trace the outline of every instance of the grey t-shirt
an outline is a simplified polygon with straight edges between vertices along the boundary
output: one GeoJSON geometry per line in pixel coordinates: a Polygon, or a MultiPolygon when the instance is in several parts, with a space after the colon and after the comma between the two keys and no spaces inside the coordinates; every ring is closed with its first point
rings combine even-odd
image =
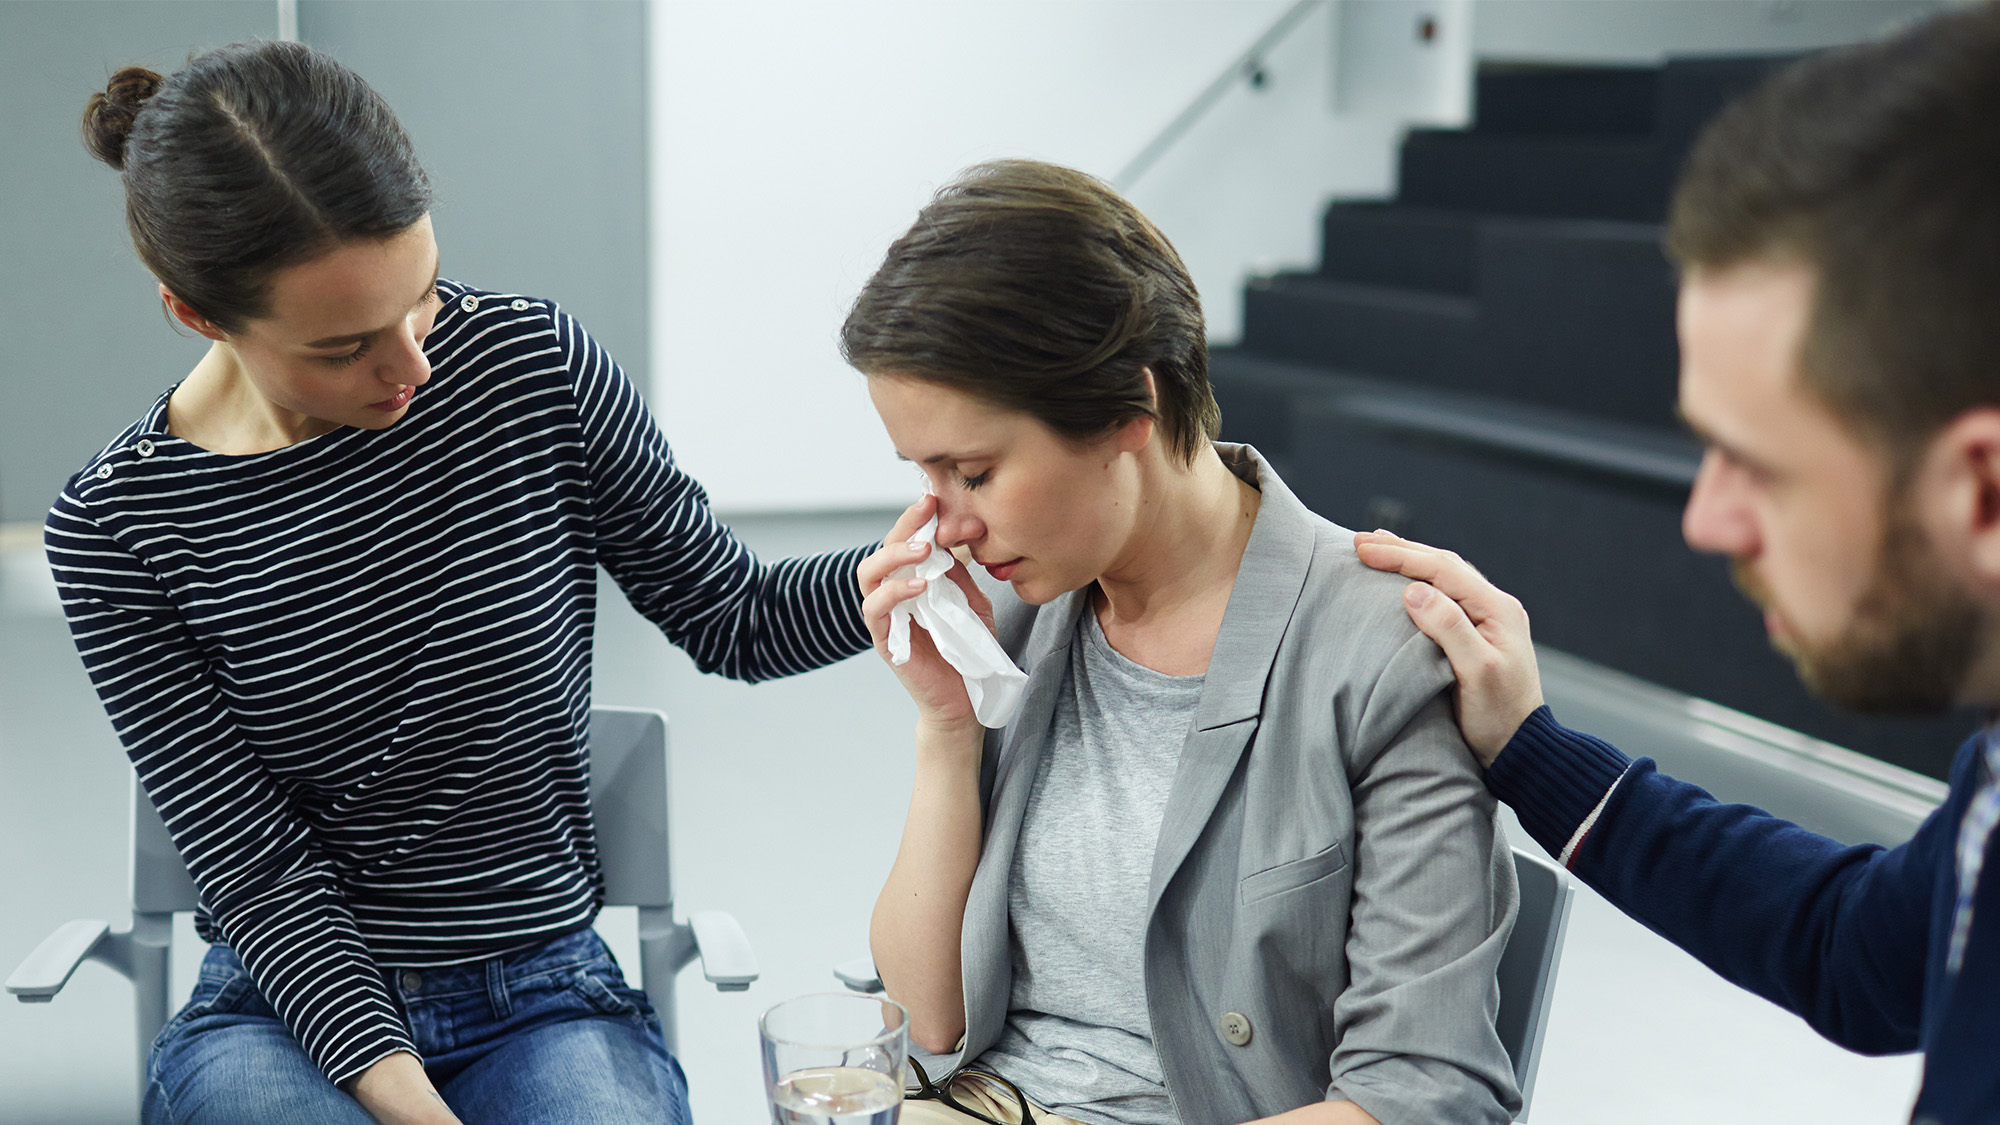
{"type": "Polygon", "coordinates": [[[1205,678],[1168,676],[1130,661],[1111,648],[1093,611],[1085,609],[1069,649],[1068,665],[1052,718],[1051,734],[1031,791],[1009,880],[1012,988],[1006,1029],[980,1061],[1019,1086],[1036,1103],[1090,1125],[1177,1125],[1151,1034],[1143,978],[1143,944],[1151,870],[1167,798],[1205,678]]]}

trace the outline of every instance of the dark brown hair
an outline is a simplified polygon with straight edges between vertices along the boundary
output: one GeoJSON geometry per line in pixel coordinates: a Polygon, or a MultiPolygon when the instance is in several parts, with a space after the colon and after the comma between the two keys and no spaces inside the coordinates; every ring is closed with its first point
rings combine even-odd
{"type": "Polygon", "coordinates": [[[405,133],[382,98],[350,70],[324,54],[298,43],[258,42],[227,46],[198,55],[168,79],[138,66],[114,74],[106,90],[91,97],[81,122],[85,144],[96,157],[123,173],[128,227],[142,261],[169,290],[217,327],[232,332],[268,311],[268,282],[276,271],[312,258],[344,241],[393,237],[421,219],[431,206],[430,186],[405,133]]]}
{"type": "Polygon", "coordinates": [[[1218,431],[1219,413],[1208,384],[1204,324],[1198,295],[1183,263],[1163,233],[1105,184],[1080,172],[1040,162],[1009,160],[977,165],[940,190],[861,290],[840,333],[845,360],[866,374],[914,377],[958,389],[999,406],[1025,412],[1071,440],[1092,440],[1137,417],[1154,417],[1172,450],[1188,463],[1218,431]],[[1146,373],[1152,373],[1157,401],[1147,393],[1146,373]]]}
{"type": "Polygon", "coordinates": [[[1801,358],[1804,383],[1858,434],[1877,443],[1901,473],[1942,427],[1968,408],[2000,404],[2000,7],[1985,4],[1936,16],[1885,40],[1822,52],[1786,68],[1717,119],[1693,149],[1674,198],[1667,238],[1668,253],[1683,267],[1724,268],[1762,259],[1803,261],[1816,273],[1815,304],[1801,358]]]}

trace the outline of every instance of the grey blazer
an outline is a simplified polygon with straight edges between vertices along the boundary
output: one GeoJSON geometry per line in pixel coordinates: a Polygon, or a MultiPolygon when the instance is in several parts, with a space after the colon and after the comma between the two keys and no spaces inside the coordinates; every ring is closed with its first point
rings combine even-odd
{"type": "MultiPolygon", "coordinates": [[[[1217,445],[1226,463],[1263,494],[1166,808],[1150,882],[1143,969],[1153,1038],[1181,1125],[1230,1125],[1329,1098],[1351,1100],[1387,1125],[1507,1123],[1518,1103],[1509,1061],[1495,1031],[1498,963],[1517,908],[1512,863],[1489,796],[1451,716],[1448,662],[1410,623],[1399,599],[1404,579],[1370,570],[1355,558],[1349,533],[1309,512],[1249,446],[1217,445]]],[[[961,948],[967,1022],[961,1053],[930,1061],[941,1066],[976,1057],[1001,1037],[1011,992],[1007,881],[1028,797],[1045,746],[1070,638],[1089,597],[1085,589],[1035,608],[1000,590],[994,599],[1000,640],[1029,675],[1022,709],[1010,727],[988,733],[982,769],[984,841],[965,913],[961,948]]]]}

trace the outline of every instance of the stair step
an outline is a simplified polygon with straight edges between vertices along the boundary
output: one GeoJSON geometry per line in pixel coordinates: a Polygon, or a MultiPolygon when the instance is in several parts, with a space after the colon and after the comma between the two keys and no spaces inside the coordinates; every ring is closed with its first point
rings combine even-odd
{"type": "Polygon", "coordinates": [[[1255,316],[1246,322],[1245,349],[1258,353],[1366,373],[1400,376],[1643,424],[1672,426],[1678,354],[1674,334],[1675,279],[1659,247],[1660,226],[1616,221],[1502,217],[1374,203],[1335,203],[1325,214],[1326,241],[1317,286],[1280,279],[1248,296],[1255,316]],[[1447,333],[1441,340],[1410,339],[1401,347],[1380,337],[1396,331],[1447,333]],[[1469,314],[1473,327],[1469,349],[1461,331],[1469,314]],[[1282,325],[1288,316],[1316,323],[1282,325]]]}
{"type": "Polygon", "coordinates": [[[1475,131],[1493,134],[1587,134],[1648,138],[1654,130],[1661,72],[1659,67],[1594,66],[1482,63],[1475,78],[1475,131]]]}
{"type": "Polygon", "coordinates": [[[1335,410],[1344,418],[1434,445],[1470,448],[1489,456],[1532,463],[1554,472],[1622,482],[1624,487],[1680,503],[1693,483],[1701,447],[1674,426],[1632,424],[1492,395],[1449,391],[1269,359],[1243,350],[1218,348],[1210,356],[1211,379],[1224,415],[1223,435],[1283,457],[1293,451],[1299,412],[1310,406],[1335,410]]]}
{"type": "Polygon", "coordinates": [[[1245,291],[1243,346],[1260,354],[1338,369],[1363,371],[1376,376],[1471,389],[1481,384],[1473,359],[1478,330],[1477,305],[1468,298],[1325,280],[1317,275],[1287,274],[1252,280],[1245,291]]]}
{"type": "Polygon", "coordinates": [[[1652,224],[1535,220],[1492,220],[1483,225],[1480,238],[1479,353],[1485,385],[1493,391],[1598,417],[1673,428],[1678,361],[1674,319],[1676,280],[1660,246],[1660,228],[1652,224]]]}
{"type": "Polygon", "coordinates": [[[1415,206],[1500,214],[1658,222],[1664,215],[1669,177],[1652,142],[1625,138],[1538,136],[1473,133],[1443,130],[1412,130],[1401,148],[1398,202],[1415,206]]]}
{"type": "Polygon", "coordinates": [[[1319,273],[1325,280],[1463,295],[1473,293],[1477,275],[1476,254],[1480,216],[1467,212],[1415,208],[1392,203],[1359,201],[1333,203],[1325,211],[1319,273]]]}
{"type": "Polygon", "coordinates": [[[1656,137],[1666,169],[1676,174],[1683,159],[1706,124],[1730,102],[1754,88],[1774,71],[1801,56],[1790,54],[1669,58],[1660,71],[1658,107],[1656,111],[1656,137]]]}

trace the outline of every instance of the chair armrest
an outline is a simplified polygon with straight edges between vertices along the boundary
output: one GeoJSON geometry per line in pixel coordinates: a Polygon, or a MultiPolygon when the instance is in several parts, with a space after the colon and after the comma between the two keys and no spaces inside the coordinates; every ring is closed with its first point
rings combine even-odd
{"type": "Polygon", "coordinates": [[[79,965],[90,956],[109,931],[109,924],[101,920],[87,919],[65,923],[44,940],[7,978],[4,988],[23,1002],[49,1002],[62,989],[79,965]]]}
{"type": "Polygon", "coordinates": [[[849,990],[869,994],[879,993],[884,990],[871,955],[866,955],[836,964],[834,974],[849,990]]]}
{"type": "Polygon", "coordinates": [[[719,911],[694,912],[689,919],[705,978],[721,991],[744,991],[760,976],[755,955],[744,932],[732,914],[719,911]]]}

